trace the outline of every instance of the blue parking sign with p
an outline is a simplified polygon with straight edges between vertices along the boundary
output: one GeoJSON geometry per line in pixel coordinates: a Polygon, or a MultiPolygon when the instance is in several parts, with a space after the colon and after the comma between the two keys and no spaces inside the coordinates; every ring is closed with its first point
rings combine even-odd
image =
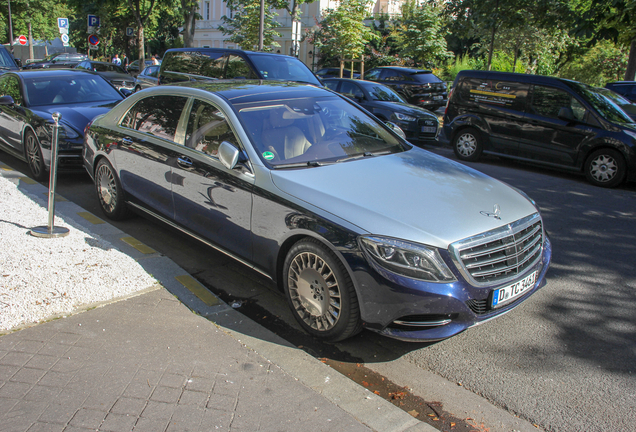
{"type": "Polygon", "coordinates": [[[100,24],[99,23],[100,20],[98,16],[92,15],[88,15],[88,27],[99,27],[100,24]]]}
{"type": "Polygon", "coordinates": [[[69,22],[68,18],[58,18],[58,27],[61,28],[69,28],[69,22]]]}

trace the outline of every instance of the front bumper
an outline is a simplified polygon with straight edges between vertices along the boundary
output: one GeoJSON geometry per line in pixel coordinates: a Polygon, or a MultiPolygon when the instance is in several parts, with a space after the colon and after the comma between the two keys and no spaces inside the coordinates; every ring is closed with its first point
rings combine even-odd
{"type": "Polygon", "coordinates": [[[487,287],[478,288],[468,284],[451,263],[449,256],[444,258],[458,280],[451,283],[431,283],[412,279],[397,275],[378,267],[370,268],[363,256],[357,256],[356,261],[350,263],[358,289],[362,319],[365,327],[386,336],[407,341],[434,341],[444,339],[509,312],[546,284],[545,276],[551,260],[552,251],[550,241],[546,235],[542,256],[537,264],[519,276],[519,280],[538,269],[539,274],[533,287],[518,299],[500,308],[492,310],[487,306],[492,291],[510,283],[497,284],[487,287]],[[474,303],[480,303],[482,307],[476,307],[474,303]]]}

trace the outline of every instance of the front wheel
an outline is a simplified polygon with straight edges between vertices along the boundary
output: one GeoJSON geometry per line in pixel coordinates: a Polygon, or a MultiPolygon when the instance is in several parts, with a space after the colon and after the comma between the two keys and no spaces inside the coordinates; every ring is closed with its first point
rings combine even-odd
{"type": "Polygon", "coordinates": [[[284,264],[283,277],[286,296],[295,318],[304,330],[312,335],[327,341],[340,341],[357,334],[361,329],[360,313],[356,294],[350,277],[343,264],[335,254],[315,239],[304,239],[295,244],[288,253],[284,264]]]}
{"type": "Polygon", "coordinates": [[[466,128],[457,133],[453,142],[453,149],[455,154],[460,160],[474,162],[479,159],[483,150],[483,146],[479,132],[474,128],[466,128]]]}
{"type": "Polygon", "coordinates": [[[610,188],[618,186],[624,179],[627,172],[625,160],[620,152],[612,149],[601,149],[592,153],[586,160],[584,168],[587,180],[592,184],[597,186],[610,188]]]}
{"type": "Polygon", "coordinates": [[[44,163],[42,151],[38,141],[34,133],[30,130],[25,133],[25,151],[28,165],[33,177],[37,181],[45,181],[48,177],[48,172],[44,163]]]}
{"type": "Polygon", "coordinates": [[[107,217],[113,220],[123,220],[130,216],[130,212],[125,203],[123,191],[121,184],[111,164],[105,159],[101,159],[98,163],[95,172],[95,185],[100,207],[107,217]]]}

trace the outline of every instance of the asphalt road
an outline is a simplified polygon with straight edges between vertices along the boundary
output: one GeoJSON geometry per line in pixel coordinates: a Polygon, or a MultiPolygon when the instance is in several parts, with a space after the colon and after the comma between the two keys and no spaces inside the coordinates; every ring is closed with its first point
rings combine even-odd
{"type": "MultiPolygon", "coordinates": [[[[203,245],[157,223],[138,217],[114,225],[168,256],[229,302],[233,302],[248,315],[319,356],[364,363],[394,382],[408,387],[426,400],[440,401],[448,411],[461,418],[477,417],[481,399],[458,397],[455,388],[460,386],[543,429],[553,431],[630,431],[636,428],[636,266],[636,184],[610,190],[593,187],[581,177],[490,158],[481,162],[468,165],[525,191],[539,203],[553,246],[553,262],[544,288],[510,313],[445,341],[427,345],[399,342],[367,332],[335,346],[310,342],[297,327],[283,297],[267,279],[203,245]]],[[[87,175],[62,174],[58,179],[58,193],[101,217],[90,179],[87,175]]],[[[476,422],[475,430],[503,431],[520,430],[505,419],[497,420],[484,413],[476,422]]],[[[26,165],[1,152],[0,160],[26,173],[26,165]]],[[[453,159],[452,152],[446,149],[432,150],[453,159]]]]}

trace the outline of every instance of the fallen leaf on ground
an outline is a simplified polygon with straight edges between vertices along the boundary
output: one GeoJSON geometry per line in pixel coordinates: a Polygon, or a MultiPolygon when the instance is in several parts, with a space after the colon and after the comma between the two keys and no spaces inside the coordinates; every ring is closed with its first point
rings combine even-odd
{"type": "Polygon", "coordinates": [[[415,410],[412,410],[407,413],[413,416],[413,417],[417,417],[419,414],[420,413],[415,410]]]}

